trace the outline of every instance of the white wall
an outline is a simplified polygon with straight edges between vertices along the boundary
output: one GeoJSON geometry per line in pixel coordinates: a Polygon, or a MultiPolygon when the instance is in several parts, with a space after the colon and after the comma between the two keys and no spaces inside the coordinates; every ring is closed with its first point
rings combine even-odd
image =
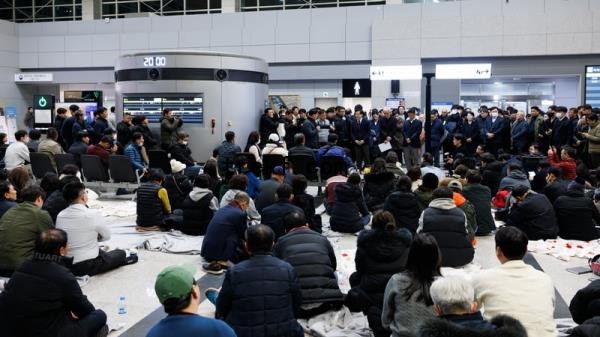
{"type": "MultiPolygon", "coordinates": [[[[300,95],[301,103],[301,107],[307,109],[314,107],[315,99],[317,97],[337,98],[337,104],[342,104],[342,85],[341,81],[325,81],[277,81],[269,83],[269,95],[300,95]]],[[[328,107],[320,107],[324,109],[328,107]]]]}
{"type": "MultiPolygon", "coordinates": [[[[18,113],[24,111],[28,103],[23,99],[23,95],[21,91],[14,82],[14,75],[18,67],[18,39],[16,31],[16,25],[12,23],[0,20],[0,101],[2,101],[4,107],[16,107],[18,113]]],[[[18,125],[23,126],[23,118],[17,115],[18,125]]]]}

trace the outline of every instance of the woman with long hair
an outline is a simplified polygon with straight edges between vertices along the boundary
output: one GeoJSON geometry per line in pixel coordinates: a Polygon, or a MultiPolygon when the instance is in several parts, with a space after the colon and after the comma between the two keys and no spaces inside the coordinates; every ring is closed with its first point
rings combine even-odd
{"type": "Polygon", "coordinates": [[[392,337],[399,337],[414,334],[420,323],[435,316],[433,305],[429,290],[431,285],[436,278],[441,276],[440,270],[441,264],[441,254],[436,241],[434,237],[428,234],[421,233],[416,235],[410,247],[405,270],[392,276],[387,285],[384,296],[382,318],[383,327],[392,331],[392,337]]]}
{"type": "Polygon", "coordinates": [[[246,152],[250,153],[255,157],[255,161],[258,163],[262,164],[262,155],[261,150],[259,146],[260,140],[260,136],[258,131],[252,131],[249,135],[247,141],[246,148],[245,146],[244,152],[246,152]]]}
{"type": "Polygon", "coordinates": [[[373,229],[362,231],[357,240],[357,249],[355,258],[356,270],[350,277],[350,284],[352,288],[346,298],[346,306],[353,311],[362,311],[367,317],[370,327],[374,333],[375,337],[389,337],[389,331],[382,327],[381,315],[384,304],[384,291],[392,275],[405,269],[407,259],[412,238],[411,234],[406,228],[397,229],[393,215],[387,211],[380,211],[375,214],[371,225],[373,229]]]}

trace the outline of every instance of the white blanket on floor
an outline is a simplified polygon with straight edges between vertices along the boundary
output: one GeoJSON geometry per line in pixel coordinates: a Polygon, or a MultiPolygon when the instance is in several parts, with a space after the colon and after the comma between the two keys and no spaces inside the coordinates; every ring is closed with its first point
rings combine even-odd
{"type": "Polygon", "coordinates": [[[557,239],[547,240],[529,241],[528,250],[536,253],[549,255],[564,261],[568,261],[572,258],[576,258],[589,259],[600,253],[600,244],[598,240],[588,242],[573,240],[566,240],[559,238],[557,239]]]}
{"type": "Polygon", "coordinates": [[[338,311],[330,311],[314,317],[308,320],[298,320],[308,335],[315,337],[371,337],[372,335],[366,316],[361,313],[352,313],[345,307],[344,307],[338,311]]]}

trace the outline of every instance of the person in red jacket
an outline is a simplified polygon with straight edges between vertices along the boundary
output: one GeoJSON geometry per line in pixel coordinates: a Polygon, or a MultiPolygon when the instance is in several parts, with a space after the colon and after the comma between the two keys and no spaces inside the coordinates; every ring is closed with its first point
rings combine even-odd
{"type": "Polygon", "coordinates": [[[103,136],[98,144],[92,145],[88,147],[87,152],[88,155],[95,155],[99,157],[106,168],[108,168],[109,156],[117,150],[117,146],[113,144],[113,139],[109,136],[103,136]]]}
{"type": "Polygon", "coordinates": [[[576,154],[576,150],[568,146],[564,146],[560,153],[560,159],[556,152],[556,148],[552,147],[548,150],[548,159],[551,165],[551,166],[561,168],[563,172],[563,179],[571,181],[575,180],[577,176],[576,169],[577,165],[575,159],[576,154]]]}

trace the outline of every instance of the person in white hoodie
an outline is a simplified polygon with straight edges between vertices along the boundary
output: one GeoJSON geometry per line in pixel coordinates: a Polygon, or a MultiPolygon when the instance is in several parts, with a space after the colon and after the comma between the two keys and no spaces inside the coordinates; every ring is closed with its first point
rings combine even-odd
{"type": "Polygon", "coordinates": [[[194,180],[193,188],[185,198],[181,206],[183,213],[183,224],[181,230],[184,233],[190,235],[205,235],[208,225],[214,214],[219,208],[218,201],[210,189],[211,179],[208,174],[199,174],[194,180]]]}
{"type": "Polygon", "coordinates": [[[280,140],[278,135],[274,133],[269,136],[267,144],[265,146],[262,151],[262,155],[269,154],[280,155],[284,157],[288,157],[288,152],[286,148],[285,147],[285,143],[281,144],[280,145],[280,140]]]}
{"type": "Polygon", "coordinates": [[[18,130],[15,134],[16,142],[11,143],[7,148],[4,156],[5,168],[9,171],[17,167],[22,166],[29,166],[30,162],[30,152],[27,144],[29,141],[29,137],[27,131],[22,130],[18,130]]]}

